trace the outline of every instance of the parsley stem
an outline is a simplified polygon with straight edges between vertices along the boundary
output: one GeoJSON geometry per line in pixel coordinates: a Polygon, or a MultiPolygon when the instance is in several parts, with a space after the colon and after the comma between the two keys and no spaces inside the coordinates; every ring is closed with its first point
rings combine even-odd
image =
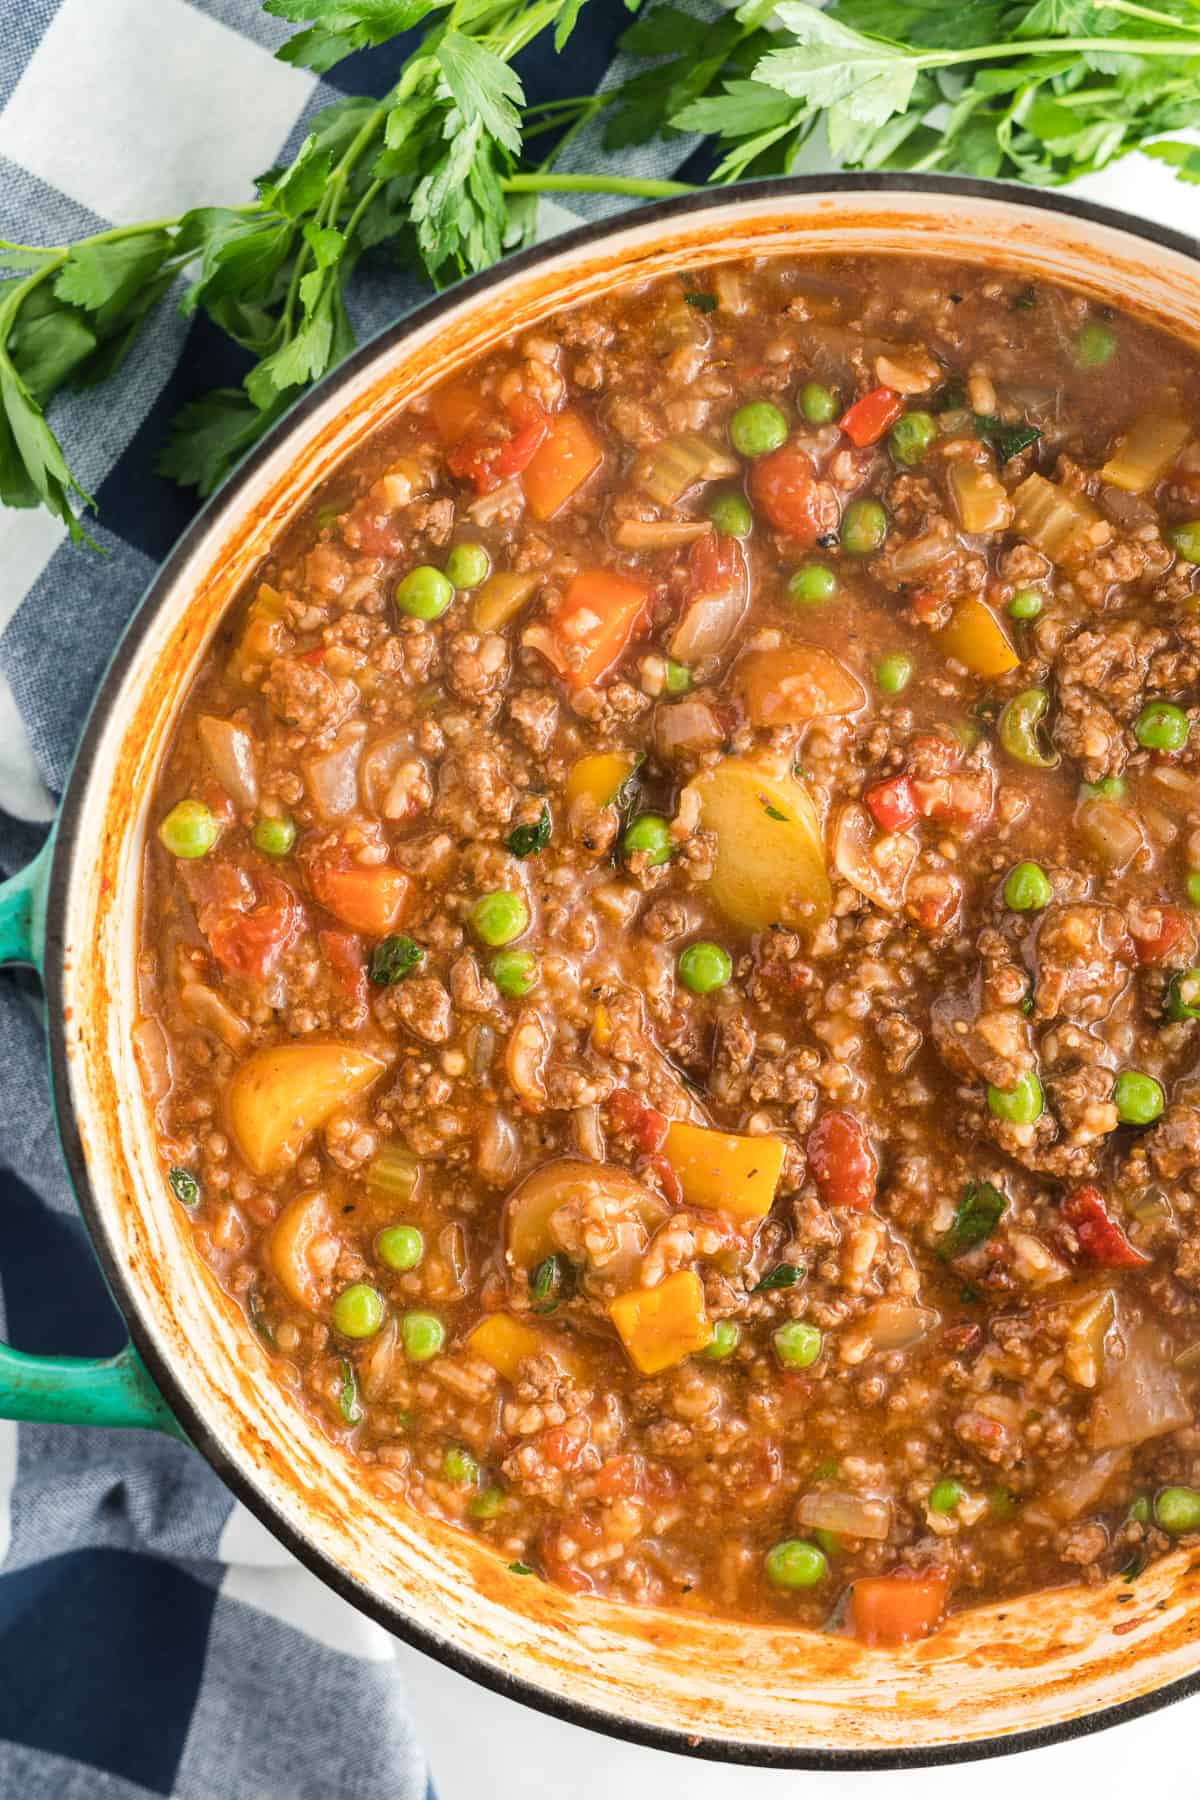
{"type": "Polygon", "coordinates": [[[943,68],[1013,56],[1015,50],[1021,57],[1101,52],[1106,55],[1128,55],[1142,58],[1196,56],[1196,45],[1193,39],[1122,38],[1114,37],[1073,37],[1019,40],[1008,44],[993,43],[950,52],[934,50],[914,54],[905,60],[920,68],[943,68]]]}
{"type": "Polygon", "coordinates": [[[1103,9],[1152,23],[1164,25],[1171,29],[1182,29],[1200,34],[1200,23],[1191,26],[1184,20],[1136,3],[1135,0],[1099,0],[1103,9]]]}
{"type": "Polygon", "coordinates": [[[647,199],[676,197],[698,191],[694,184],[666,180],[600,175],[534,173],[513,175],[500,181],[502,191],[517,193],[526,192],[607,193],[647,199]]]}

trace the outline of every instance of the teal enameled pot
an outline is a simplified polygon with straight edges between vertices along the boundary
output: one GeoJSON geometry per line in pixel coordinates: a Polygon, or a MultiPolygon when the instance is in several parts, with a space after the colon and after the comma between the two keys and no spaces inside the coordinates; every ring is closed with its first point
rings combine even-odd
{"type": "Polygon", "coordinates": [[[724,1760],[820,1769],[889,1768],[991,1755],[1054,1741],[1129,1717],[1194,1690],[1200,1669],[1200,1565],[1181,1550],[1140,1576],[1133,1606],[1125,1583],[1050,1592],[957,1615],[933,1639],[895,1651],[872,1651],[841,1637],[615,1605],[524,1578],[464,1535],[414,1513],[388,1485],[387,1471],[366,1470],[324,1436],[193,1248],[188,1220],[163,1181],[144,1076],[153,1066],[135,978],[143,839],[149,795],[181,702],[228,605],[313,488],[415,394],[484,350],[560,307],[726,258],[854,250],[917,258],[960,257],[1054,279],[1152,317],[1200,345],[1200,264],[1195,241],[1092,207],[982,183],[886,176],[783,180],[668,202],[552,240],[443,295],[369,343],[285,418],[187,532],[150,587],[99,690],[49,847],[0,897],[0,955],[39,968],[46,992],[50,1078],[65,1155],[96,1253],[130,1330],[131,1346],[109,1361],[47,1358],[0,1350],[0,1417],[150,1427],[184,1435],[275,1534],[326,1583],[401,1637],[492,1688],[575,1722],[649,1744],[724,1760]]]}

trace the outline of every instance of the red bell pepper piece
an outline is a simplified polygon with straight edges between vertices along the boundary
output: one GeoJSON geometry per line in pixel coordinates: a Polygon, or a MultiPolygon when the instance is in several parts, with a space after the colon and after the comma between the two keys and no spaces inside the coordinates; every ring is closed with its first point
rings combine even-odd
{"type": "Polygon", "coordinates": [[[1154,909],[1160,921],[1156,929],[1152,927],[1142,935],[1132,924],[1130,932],[1138,962],[1145,965],[1157,965],[1167,961],[1171,954],[1190,934],[1191,928],[1185,915],[1175,907],[1165,905],[1154,909]]]}
{"type": "Polygon", "coordinates": [[[920,815],[911,777],[906,772],[875,784],[865,791],[864,800],[877,825],[885,832],[905,831],[920,815]]]}
{"type": "Polygon", "coordinates": [[[1110,1217],[1101,1191],[1095,1185],[1085,1185],[1069,1195],[1062,1205],[1062,1216],[1074,1231],[1082,1251],[1094,1262],[1108,1268],[1137,1268],[1147,1266],[1151,1260],[1132,1245],[1119,1224],[1110,1217]]]}
{"type": "Polygon", "coordinates": [[[839,421],[840,427],[859,449],[876,444],[903,413],[903,403],[895,391],[886,386],[879,386],[861,397],[846,410],[839,421]]]}
{"type": "Polygon", "coordinates": [[[658,1151],[665,1140],[669,1122],[663,1114],[629,1089],[617,1088],[610,1095],[608,1104],[614,1123],[618,1129],[629,1133],[640,1153],[648,1156],[658,1151]]]}

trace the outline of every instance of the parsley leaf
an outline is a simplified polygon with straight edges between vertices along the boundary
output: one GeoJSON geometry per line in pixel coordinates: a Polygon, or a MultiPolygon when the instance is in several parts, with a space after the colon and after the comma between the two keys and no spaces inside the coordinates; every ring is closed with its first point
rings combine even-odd
{"type": "Polygon", "coordinates": [[[787,1263],[781,1263],[765,1274],[750,1291],[756,1293],[785,1289],[795,1286],[804,1277],[804,1266],[787,1263]]]}
{"type": "Polygon", "coordinates": [[[1039,440],[1042,434],[1041,429],[1026,422],[1007,424],[994,416],[975,414],[974,419],[977,434],[988,441],[995,449],[998,460],[1003,464],[1039,440]]]}
{"type": "Polygon", "coordinates": [[[519,825],[506,837],[506,846],[513,855],[522,858],[538,853],[546,847],[551,837],[551,816],[548,804],[543,803],[539,816],[535,823],[519,825]]]}
{"type": "Polygon", "coordinates": [[[200,1185],[194,1175],[183,1166],[172,1166],[168,1172],[168,1183],[177,1200],[189,1209],[198,1205],[201,1195],[200,1185]]]}
{"type": "Polygon", "coordinates": [[[422,961],[425,952],[412,939],[404,935],[394,935],[384,939],[373,947],[368,964],[368,977],[373,984],[383,986],[394,985],[408,977],[422,961]]]}
{"type": "Polygon", "coordinates": [[[936,1246],[938,1256],[944,1261],[952,1261],[991,1236],[1007,1208],[1007,1198],[992,1184],[986,1181],[969,1183],[959,1204],[953,1221],[936,1246]]]}

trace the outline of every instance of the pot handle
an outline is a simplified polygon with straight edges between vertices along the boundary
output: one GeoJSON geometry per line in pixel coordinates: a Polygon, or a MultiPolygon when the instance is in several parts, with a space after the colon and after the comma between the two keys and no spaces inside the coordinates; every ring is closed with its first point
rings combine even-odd
{"type": "MultiPolygon", "coordinates": [[[[131,1342],[111,1358],[82,1358],[28,1354],[0,1342],[0,1417],[31,1422],[154,1428],[182,1438],[182,1430],[159,1395],[131,1342]]],[[[53,850],[53,832],[40,852],[26,868],[0,886],[0,964],[24,964],[42,970],[47,890],[53,850]]]]}

